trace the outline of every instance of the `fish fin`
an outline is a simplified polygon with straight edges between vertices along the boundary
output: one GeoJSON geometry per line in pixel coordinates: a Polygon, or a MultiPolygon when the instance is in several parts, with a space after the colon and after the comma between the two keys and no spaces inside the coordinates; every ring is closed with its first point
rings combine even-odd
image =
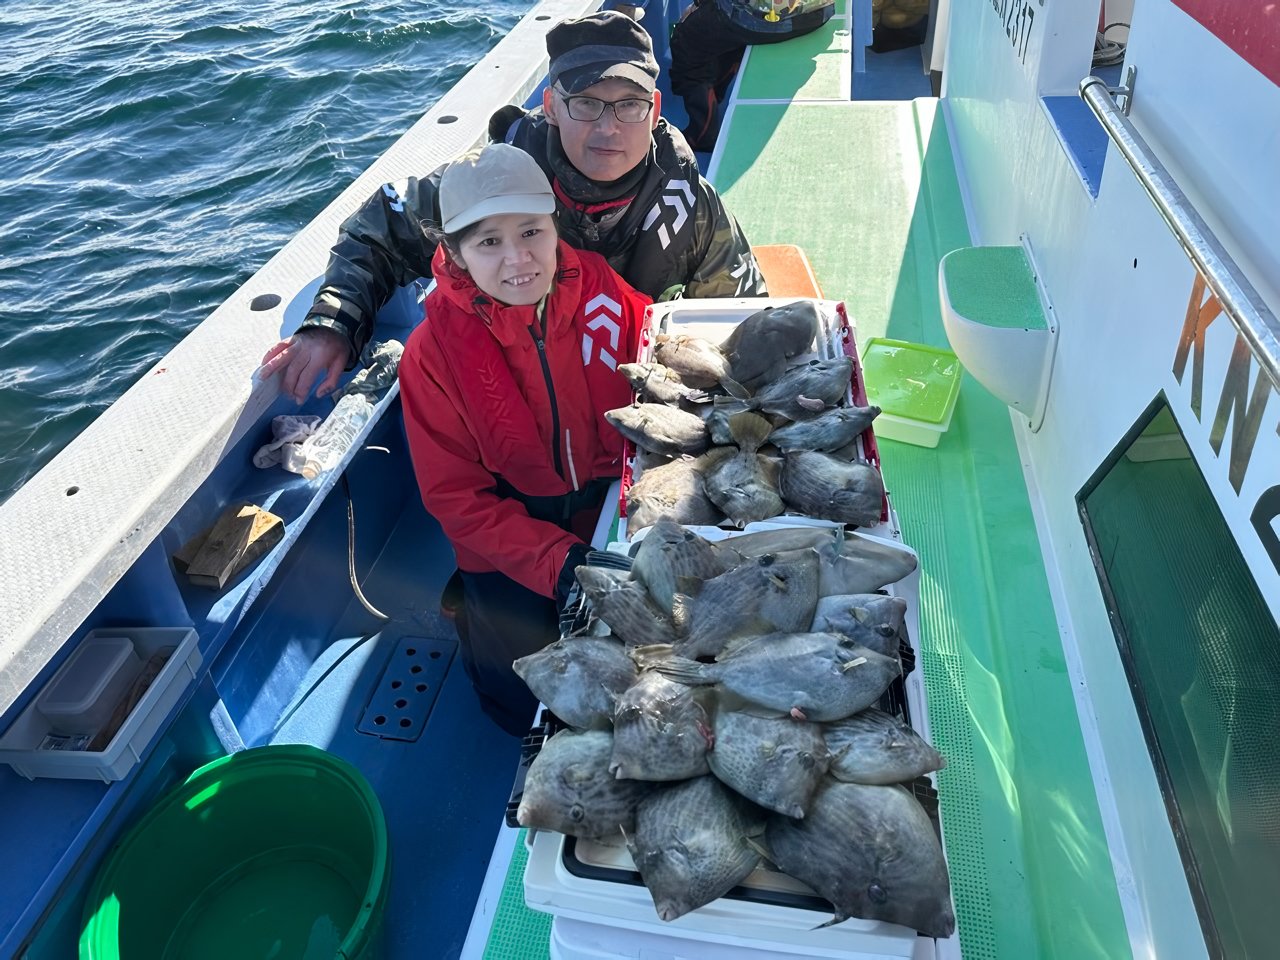
{"type": "Polygon", "coordinates": [[[858,657],[847,662],[841,666],[841,672],[843,673],[853,668],[868,663],[868,657],[858,657]]]}
{"type": "Polygon", "coordinates": [[[825,402],[820,399],[806,397],[799,394],[796,398],[796,404],[806,410],[815,411],[823,411],[826,407],[825,402]]]}
{"type": "Polygon", "coordinates": [[[783,872],[778,867],[772,856],[771,852],[753,836],[743,836],[743,842],[766,862],[770,868],[776,872],[783,872]]]}
{"type": "Polygon", "coordinates": [[[749,390],[736,380],[727,375],[720,379],[720,385],[734,398],[738,400],[747,400],[752,396],[749,390]]]}
{"type": "Polygon", "coordinates": [[[779,589],[784,591],[788,589],[788,584],[787,580],[775,574],[770,574],[765,578],[773,583],[779,589]]]}
{"type": "Polygon", "coordinates": [[[659,662],[673,655],[675,649],[669,644],[646,644],[627,649],[627,653],[640,669],[651,669],[659,662]]]}
{"type": "Polygon", "coordinates": [[[858,622],[865,624],[871,617],[870,611],[865,607],[857,606],[859,607],[852,607],[849,611],[858,622]]]}
{"type": "Polygon", "coordinates": [[[849,917],[847,915],[842,917],[838,911],[833,917],[833,918],[811,929],[818,930],[841,923],[849,917]]]}
{"type": "Polygon", "coordinates": [[[691,604],[691,598],[687,594],[677,593],[673,596],[672,609],[672,622],[678,635],[683,636],[688,633],[692,611],[691,604]]]}

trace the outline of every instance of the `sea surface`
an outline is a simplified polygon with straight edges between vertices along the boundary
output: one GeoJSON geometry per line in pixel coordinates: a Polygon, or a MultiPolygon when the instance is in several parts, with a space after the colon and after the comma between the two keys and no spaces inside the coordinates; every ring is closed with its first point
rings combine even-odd
{"type": "Polygon", "coordinates": [[[0,504],[33,475],[332,200],[516,24],[533,0],[488,0],[476,5],[452,0],[277,0],[269,5],[238,0],[91,0],[75,5],[47,0],[3,0],[0,4],[0,504]]]}

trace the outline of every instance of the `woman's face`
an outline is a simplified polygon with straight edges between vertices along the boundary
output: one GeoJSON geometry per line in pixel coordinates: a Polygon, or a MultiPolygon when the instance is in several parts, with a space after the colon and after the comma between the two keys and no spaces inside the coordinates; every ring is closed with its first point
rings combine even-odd
{"type": "Polygon", "coordinates": [[[549,292],[557,266],[557,235],[552,217],[546,214],[498,214],[484,219],[460,244],[461,266],[469,272],[477,287],[495,300],[510,305],[529,305],[537,303],[549,292]]]}

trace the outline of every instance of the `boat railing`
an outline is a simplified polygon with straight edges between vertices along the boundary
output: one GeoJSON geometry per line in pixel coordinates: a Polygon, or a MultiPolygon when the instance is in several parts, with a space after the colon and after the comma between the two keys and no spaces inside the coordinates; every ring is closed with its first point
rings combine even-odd
{"type": "Polygon", "coordinates": [[[1280,322],[1173,178],[1126,115],[1132,91],[1126,87],[1113,91],[1101,77],[1089,76],[1080,81],[1079,94],[1092,111],[1135,175],[1158,211],[1219,302],[1276,389],[1280,389],[1280,322]],[[1112,93],[1126,98],[1125,108],[1116,104],[1112,93]]]}

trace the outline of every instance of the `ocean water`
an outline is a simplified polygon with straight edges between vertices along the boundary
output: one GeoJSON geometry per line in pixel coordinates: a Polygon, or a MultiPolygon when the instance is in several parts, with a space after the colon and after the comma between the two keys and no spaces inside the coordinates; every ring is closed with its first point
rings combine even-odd
{"type": "Polygon", "coordinates": [[[434,0],[429,4],[398,0],[276,0],[271,4],[216,0],[193,4],[172,0],[88,0],[75,6],[43,0],[5,0],[0,5],[0,503],[34,474],[355,178],[505,34],[532,4],[530,0],[434,0]]]}

